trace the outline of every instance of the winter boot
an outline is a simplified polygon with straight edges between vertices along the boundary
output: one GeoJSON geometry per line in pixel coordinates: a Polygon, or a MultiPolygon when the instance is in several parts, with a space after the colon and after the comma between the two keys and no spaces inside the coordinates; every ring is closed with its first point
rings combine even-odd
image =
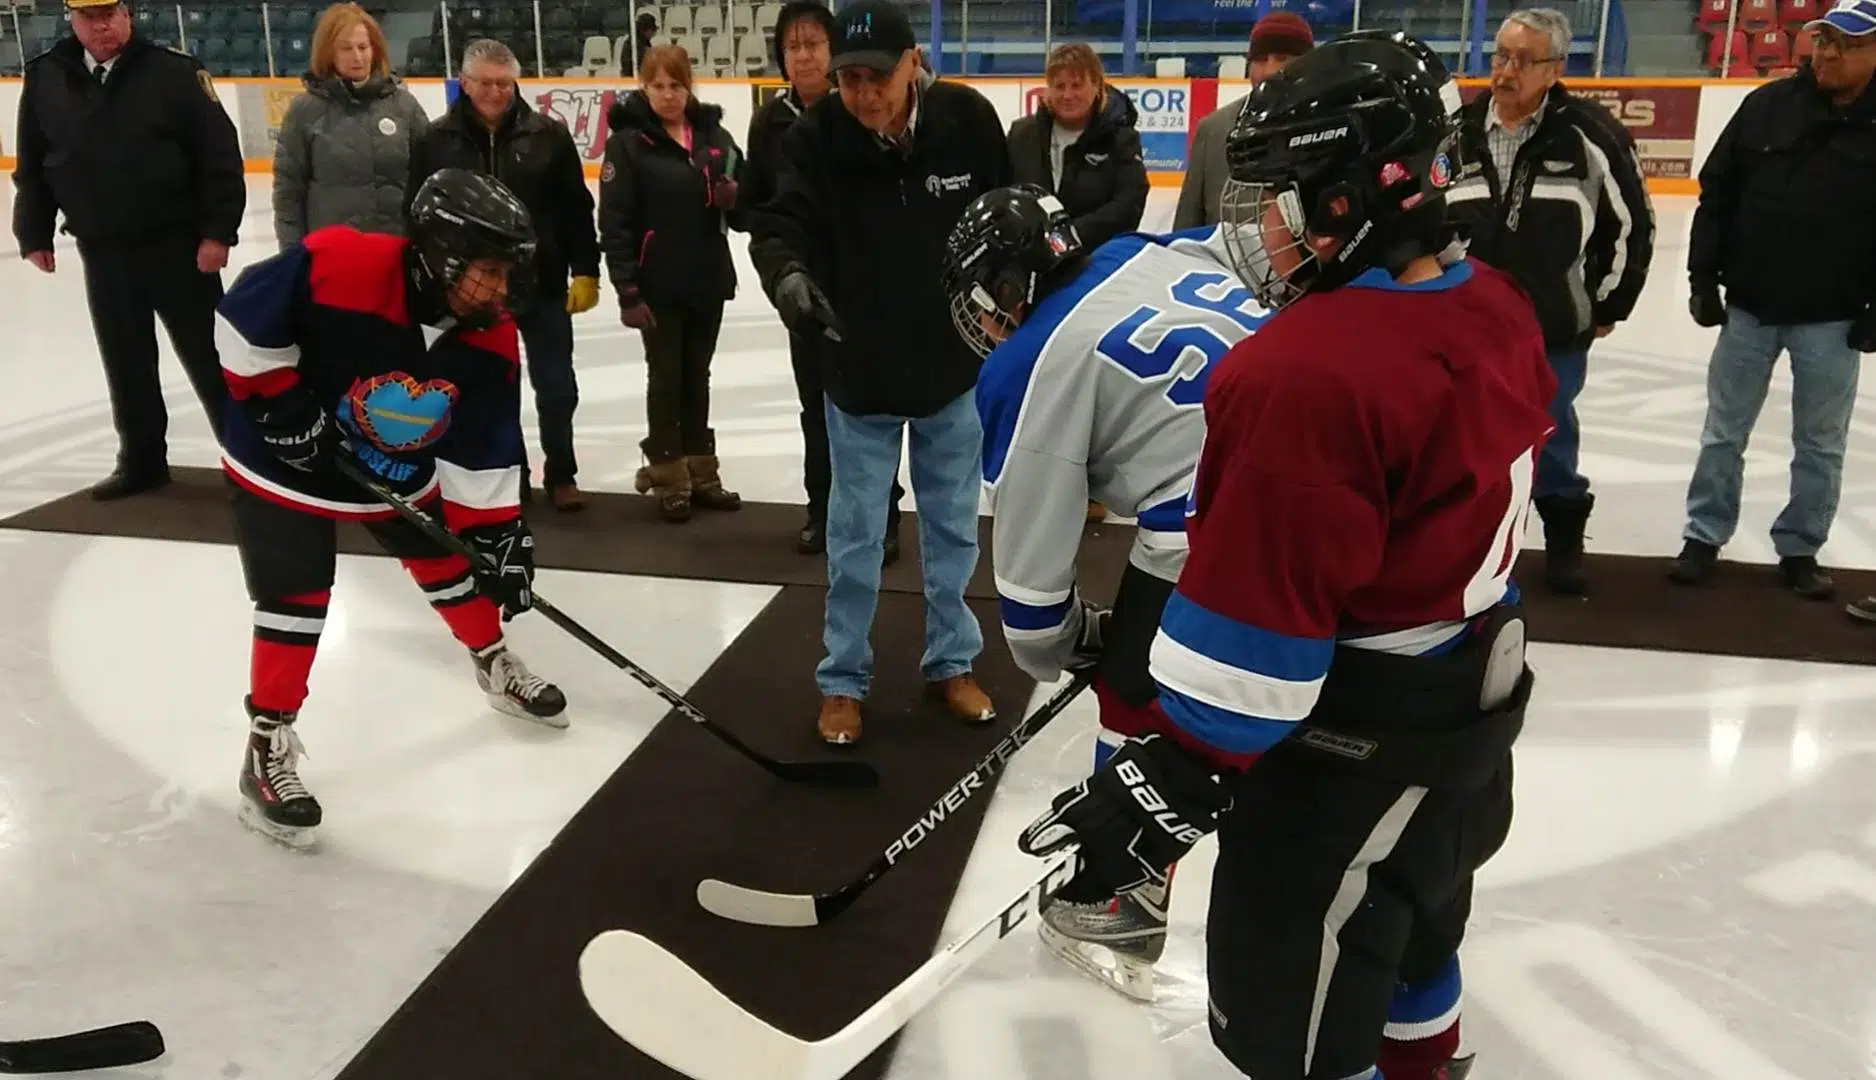
{"type": "Polygon", "coordinates": [[[1710,579],[1716,567],[1719,551],[1717,546],[1698,540],[1686,539],[1681,551],[1673,561],[1669,573],[1669,578],[1673,583],[1686,586],[1702,585],[1710,579]]]}
{"type": "Polygon", "coordinates": [[[1137,1001],[1152,1002],[1156,996],[1153,969],[1164,952],[1171,882],[1164,888],[1147,887],[1124,896],[1114,896],[1093,883],[1085,872],[1041,902],[1038,932],[1042,942],[1065,962],[1122,994],[1137,1001]]]}
{"type": "Polygon", "coordinates": [[[720,477],[718,457],[714,454],[686,456],[685,460],[691,484],[691,497],[694,504],[707,510],[724,511],[735,511],[741,509],[742,501],[739,493],[725,488],[720,477]]]}
{"type": "Polygon", "coordinates": [[[473,653],[478,684],[493,707],[507,714],[555,728],[567,728],[569,723],[566,713],[567,701],[561,690],[530,672],[523,662],[510,651],[505,642],[499,642],[473,653]]]}
{"type": "Polygon", "coordinates": [[[1786,587],[1801,598],[1818,601],[1829,600],[1835,596],[1834,580],[1820,568],[1814,556],[1788,556],[1779,559],[1779,572],[1786,587]]]}
{"type": "Polygon", "coordinates": [[[238,784],[242,800],[238,815],[243,824],[261,834],[296,849],[310,848],[316,841],[315,830],[322,822],[322,808],[298,776],[296,761],[306,753],[292,726],[298,714],[255,708],[250,697],[245,703],[250,720],[250,735],[245,764],[238,784]]]}
{"type": "Polygon", "coordinates": [[[1581,596],[1587,591],[1583,565],[1585,528],[1595,501],[1593,495],[1585,494],[1577,497],[1561,496],[1539,497],[1533,501],[1542,521],[1545,540],[1545,581],[1549,590],[1560,595],[1581,596]]]}
{"type": "Polygon", "coordinates": [[[691,518],[691,482],[689,470],[684,459],[680,458],[673,461],[643,466],[637,470],[634,485],[639,494],[654,493],[659,501],[661,517],[668,523],[685,523],[691,518]]]}

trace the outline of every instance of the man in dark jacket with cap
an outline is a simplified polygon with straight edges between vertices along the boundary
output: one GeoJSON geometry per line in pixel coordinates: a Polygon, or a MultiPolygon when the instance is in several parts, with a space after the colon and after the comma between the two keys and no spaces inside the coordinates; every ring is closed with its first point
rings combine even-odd
{"type": "Polygon", "coordinates": [[[824,637],[827,655],[816,672],[823,699],[818,730],[832,744],[857,741],[871,676],[870,631],[876,605],[891,484],[909,431],[912,484],[918,500],[920,553],[928,615],[922,674],[953,714],[973,724],[994,718],[994,706],[971,674],[984,639],[964,594],[976,562],[982,430],[973,401],[978,359],[954,329],[939,275],[949,231],[975,196],[1009,183],[1010,166],[1002,123],[990,103],[972,88],[932,80],[921,71],[916,41],[901,6],[881,0],[860,0],[837,13],[830,62],[840,90],[810,107],[781,140],[777,191],[751,216],[752,259],[785,324],[795,333],[820,337],[832,471],[827,521],[828,591],[824,637]]]}
{"type": "MultiPolygon", "coordinates": [[[[1248,92],[1218,108],[1199,122],[1189,147],[1188,162],[1175,212],[1173,229],[1181,230],[1220,222],[1219,200],[1228,172],[1225,156],[1226,138],[1239,118],[1250,96],[1248,92]]],[[[1294,12],[1280,9],[1260,18],[1251,30],[1248,57],[1248,75],[1253,88],[1292,60],[1314,49],[1313,32],[1305,19],[1294,12]]]]}
{"type": "MultiPolygon", "coordinates": [[[[830,52],[835,23],[833,14],[821,0],[793,0],[782,7],[773,33],[774,61],[790,84],[765,102],[752,117],[746,142],[747,154],[741,188],[744,205],[759,206],[769,200],[775,192],[780,164],[780,139],[799,117],[831,91],[830,52]]],[[[804,483],[807,499],[807,518],[797,539],[797,549],[806,556],[825,553],[825,525],[831,475],[820,357],[813,336],[790,333],[790,359],[801,405],[800,422],[804,439],[804,483]]],[[[886,566],[896,561],[899,554],[900,501],[904,492],[895,471],[883,555],[886,566]]]]}
{"type": "Polygon", "coordinates": [[[44,273],[55,271],[54,232],[59,213],[77,244],[97,344],[103,361],[119,445],[116,469],[91,490],[95,499],[116,499],[168,484],[166,407],[160,381],[155,322],[160,318],[213,427],[217,432],[227,393],[215,344],[216,309],[222,295],[221,275],[245,212],[246,193],[239,139],[206,71],[195,58],[134,38],[129,11],[114,0],[67,0],[73,33],[27,64],[20,108],[13,227],[22,257],[44,273]]]}

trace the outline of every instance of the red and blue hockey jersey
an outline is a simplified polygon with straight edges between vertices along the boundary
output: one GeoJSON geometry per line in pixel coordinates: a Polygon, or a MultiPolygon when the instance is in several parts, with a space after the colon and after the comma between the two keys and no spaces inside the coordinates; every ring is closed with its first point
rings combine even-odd
{"type": "Polygon", "coordinates": [[[241,403],[252,397],[273,397],[303,385],[334,415],[354,455],[394,491],[422,503],[440,493],[446,522],[453,528],[510,521],[518,515],[521,452],[518,331],[508,316],[488,330],[440,329],[414,320],[407,295],[406,240],[332,225],[244,270],[218,306],[217,342],[224,375],[237,405],[227,411],[222,433],[224,471],[237,483],[257,495],[319,516],[358,520],[383,519],[395,513],[334,469],[304,473],[277,460],[263,443],[241,403]]]}
{"type": "Polygon", "coordinates": [[[1538,451],[1553,428],[1547,409],[1557,385],[1530,302],[1509,277],[1467,258],[1426,283],[1403,285],[1375,270],[1343,288],[1303,297],[1235,346],[1213,371],[1204,397],[1207,433],[1187,513],[1188,558],[1149,655],[1170,736],[1222,767],[1239,767],[1283,739],[1311,714],[1338,645],[1420,656],[1457,642],[1469,619],[1516,595],[1509,575],[1523,542],[1538,451]]]}

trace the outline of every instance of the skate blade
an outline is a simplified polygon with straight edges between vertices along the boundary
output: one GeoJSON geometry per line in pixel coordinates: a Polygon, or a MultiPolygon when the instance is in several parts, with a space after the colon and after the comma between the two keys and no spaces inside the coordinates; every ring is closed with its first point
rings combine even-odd
{"type": "Polygon", "coordinates": [[[1109,988],[1135,1002],[1152,1005],[1157,999],[1157,989],[1153,965],[1116,952],[1105,946],[1068,937],[1043,920],[1038,924],[1039,936],[1051,953],[1061,960],[1109,988]]]}
{"type": "Polygon", "coordinates": [[[254,804],[244,801],[240,804],[238,816],[240,821],[252,831],[296,851],[308,851],[317,846],[317,827],[298,827],[281,825],[269,820],[254,804]]]}
{"type": "Polygon", "coordinates": [[[492,707],[505,714],[555,729],[566,729],[571,725],[565,709],[550,716],[541,716],[531,713],[522,705],[509,699],[506,695],[488,691],[486,695],[492,707]]]}

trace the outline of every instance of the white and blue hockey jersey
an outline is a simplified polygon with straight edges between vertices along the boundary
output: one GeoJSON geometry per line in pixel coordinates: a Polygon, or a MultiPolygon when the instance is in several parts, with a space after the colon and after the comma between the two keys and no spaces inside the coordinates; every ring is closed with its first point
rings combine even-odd
{"type": "Polygon", "coordinates": [[[1233,345],[1253,332],[1269,315],[1235,276],[1218,226],[1167,235],[1126,234],[1098,247],[1075,277],[1044,298],[984,362],[975,394],[984,430],[984,476],[992,516],[992,560],[1006,638],[1018,666],[1037,680],[1052,681],[1071,657],[1082,619],[1076,583],[1076,557],[1090,499],[1138,522],[1130,563],[1163,580],[1176,581],[1187,555],[1184,531],[1187,502],[1205,433],[1202,402],[1209,371],[1233,345]]]}

